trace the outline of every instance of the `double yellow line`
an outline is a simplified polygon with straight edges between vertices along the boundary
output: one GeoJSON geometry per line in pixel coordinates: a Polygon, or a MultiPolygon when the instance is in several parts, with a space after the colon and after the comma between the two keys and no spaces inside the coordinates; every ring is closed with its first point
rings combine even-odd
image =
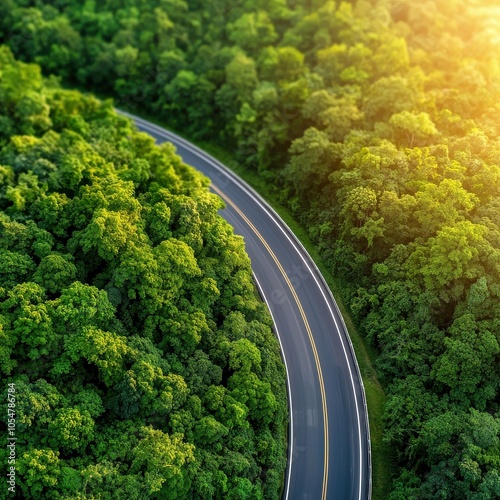
{"type": "Polygon", "coordinates": [[[328,428],[328,417],[323,375],[317,350],[313,336],[306,316],[300,301],[294,288],[286,273],[278,259],[264,238],[251,222],[230,198],[212,184],[212,189],[232,207],[251,229],[259,239],[267,250],[279,269],[283,276],[285,281],[289,287],[292,295],[296,303],[305,326],[314,356],[319,381],[323,413],[324,437],[324,469],[322,491],[322,500],[326,500],[327,496],[328,471],[329,451],[328,428]]]}

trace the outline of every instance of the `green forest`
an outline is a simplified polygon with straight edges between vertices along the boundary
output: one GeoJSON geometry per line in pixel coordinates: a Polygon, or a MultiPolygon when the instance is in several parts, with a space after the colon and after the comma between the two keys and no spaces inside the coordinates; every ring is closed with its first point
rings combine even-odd
{"type": "MultiPolygon", "coordinates": [[[[17,62],[5,46],[0,49],[0,378],[15,384],[18,455],[18,498],[34,499],[121,498],[136,499],[279,498],[286,461],[286,429],[288,421],[285,374],[269,314],[256,292],[242,238],[217,213],[223,202],[208,191],[209,180],[181,162],[169,143],[159,147],[149,135],[137,132],[129,120],[116,114],[110,101],[102,102],[74,91],[61,90],[53,79],[43,80],[39,66],[17,62]]],[[[0,447],[1,470],[7,461],[8,448],[0,447]]],[[[2,416],[7,414],[7,400],[1,400],[2,416]]]]}
{"type": "MultiPolygon", "coordinates": [[[[500,499],[500,10],[491,0],[361,0],[357,1],[293,0],[116,0],[0,1],[0,39],[21,60],[34,62],[66,84],[112,96],[116,106],[150,115],[194,139],[220,144],[234,155],[240,165],[272,186],[273,194],[308,232],[330,271],[343,282],[343,297],[368,344],[377,352],[376,369],[386,393],[384,440],[393,451],[391,499],[500,499]]],[[[168,147],[157,149],[141,134],[127,147],[121,139],[132,133],[127,120],[116,117],[106,105],[73,93],[33,88],[32,75],[17,76],[13,85],[2,67],[0,127],[4,222],[10,271],[2,275],[4,322],[23,321],[15,340],[20,359],[11,359],[12,338],[2,348],[2,365],[6,371],[30,362],[30,373],[22,384],[34,395],[26,426],[42,408],[46,427],[72,410],[94,430],[77,438],[109,467],[113,446],[104,451],[96,443],[113,441],[113,426],[96,423],[120,407],[120,391],[130,391],[141,370],[127,368],[145,357],[173,396],[184,386],[185,399],[169,403],[170,423],[162,437],[180,458],[175,480],[181,496],[190,487],[199,495],[226,490],[240,499],[253,477],[263,478],[254,487],[267,498],[277,494],[282,466],[283,389],[276,401],[269,390],[275,372],[282,375],[277,352],[269,335],[269,320],[254,298],[242,245],[215,215],[219,202],[206,193],[204,181],[179,164],[168,147]],[[94,297],[93,316],[85,317],[83,337],[113,316],[115,328],[101,335],[120,343],[109,362],[96,345],[94,353],[64,344],[64,332],[46,326],[61,315],[70,326],[73,295],[94,297]],[[192,252],[193,267],[174,269],[183,295],[202,298],[193,305],[177,304],[162,312],[169,298],[158,299],[153,275],[144,274],[163,253],[192,252]],[[146,333],[185,314],[185,307],[197,307],[201,319],[172,344],[164,360],[165,345],[146,333]],[[219,408],[236,405],[248,434],[243,443],[233,438],[234,421],[203,398],[208,386],[224,395],[219,408]],[[229,445],[235,457],[232,471],[216,474],[218,456],[205,451],[200,425],[222,447],[229,445]],[[183,224],[194,224],[191,217],[166,230],[156,221],[175,220],[179,206],[200,207],[195,240],[188,239],[183,224]],[[261,388],[264,411],[231,388],[239,377],[261,388]],[[238,247],[241,261],[215,264],[212,255],[225,255],[216,242],[223,235],[238,247]],[[142,312],[133,307],[138,296],[162,314],[137,337],[142,312]],[[113,400],[99,401],[99,388],[87,386],[83,365],[114,390],[113,400]],[[21,343],[30,319],[18,319],[22,288],[24,314],[37,314],[37,329],[31,345],[21,343]],[[80,373],[82,393],[61,394],[65,379],[80,373]],[[76,413],[82,397],[97,399],[95,416],[76,413]],[[201,273],[198,290],[183,289],[182,273],[201,273]],[[99,155],[86,167],[79,162],[90,140],[99,155]],[[120,228],[121,241],[106,241],[105,228],[108,223],[120,228]],[[211,255],[197,255],[199,238],[211,238],[211,255]],[[70,157],[56,170],[51,159],[62,148],[70,157]],[[105,265],[105,271],[88,268],[90,255],[105,265]],[[203,376],[189,370],[193,361],[203,360],[203,376]],[[164,173],[157,165],[165,157],[175,166],[164,173]],[[257,320],[259,336],[241,333],[257,320]],[[225,293],[211,303],[211,290],[221,290],[222,278],[225,293]],[[118,250],[125,243],[136,252],[140,259],[118,250]],[[234,310],[217,330],[211,323],[234,310]],[[47,279],[61,289],[47,296],[47,279]],[[124,159],[113,167],[105,160],[111,155],[124,159]],[[245,366],[238,352],[254,352],[245,366]],[[118,200],[110,201],[117,189],[127,193],[118,200]],[[244,291],[234,275],[244,273],[244,291]],[[113,123],[116,130],[103,129],[103,120],[113,123]],[[45,377],[43,390],[32,380],[45,377]],[[162,181],[173,194],[163,195],[162,181]],[[55,353],[59,361],[46,370],[55,353]],[[21,99],[22,85],[31,87],[21,99]],[[36,240],[32,255],[25,250],[36,240]]],[[[124,489],[143,474],[149,488],[157,487],[154,464],[141,462],[141,448],[156,443],[147,425],[160,414],[144,414],[149,389],[139,395],[128,425],[138,433],[126,453],[131,475],[112,469],[107,474],[124,489]]],[[[53,446],[65,450],[61,456],[37,454],[29,460],[46,460],[71,485],[84,465],[73,461],[74,448],[61,437],[53,446]]],[[[85,477],[97,483],[106,474],[92,466],[85,477]]],[[[18,72],[37,72],[33,67],[14,66],[18,72]]],[[[38,487],[53,476],[32,481],[38,487]]]]}

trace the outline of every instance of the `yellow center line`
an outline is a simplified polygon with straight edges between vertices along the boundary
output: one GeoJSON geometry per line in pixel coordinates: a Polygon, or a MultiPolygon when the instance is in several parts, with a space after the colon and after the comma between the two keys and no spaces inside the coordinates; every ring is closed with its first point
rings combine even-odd
{"type": "Polygon", "coordinates": [[[328,418],[326,400],[326,396],[322,371],[318,354],[314,339],[306,316],[300,301],[294,288],[286,273],[278,259],[264,238],[251,222],[237,206],[235,203],[216,187],[212,185],[212,189],[228,203],[234,209],[253,231],[265,247],[281,272],[294,298],[302,318],[309,338],[315,361],[319,381],[323,412],[324,436],[324,469],[322,493],[322,500],[326,500],[328,476],[328,461],[329,453],[328,430],[328,418]]]}

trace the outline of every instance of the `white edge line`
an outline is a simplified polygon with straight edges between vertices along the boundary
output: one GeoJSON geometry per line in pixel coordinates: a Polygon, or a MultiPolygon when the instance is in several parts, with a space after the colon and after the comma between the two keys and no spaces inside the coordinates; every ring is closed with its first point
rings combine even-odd
{"type": "Polygon", "coordinates": [[[368,443],[369,479],[369,492],[368,496],[369,500],[372,494],[371,461],[371,444],[369,428],[369,421],[364,386],[352,343],[349,336],[348,331],[337,303],[317,266],[302,244],[281,218],[265,201],[257,192],[243,181],[233,172],[204,151],[183,138],[172,132],[126,112],[117,110],[122,114],[143,125],[144,127],[168,137],[173,137],[187,149],[198,154],[213,167],[229,177],[251,198],[259,205],[280,230],[292,245],[306,266],[309,270],[320,290],[337,329],[337,333],[340,339],[348,366],[356,407],[358,426],[360,463],[359,500],[361,500],[362,488],[362,475],[363,471],[362,458],[361,426],[358,399],[354,383],[354,379],[343,339],[336,319],[332,309],[324,293],[324,289],[328,290],[331,299],[341,320],[356,368],[361,387],[365,410],[367,439],[368,443]],[[318,282],[317,275],[320,276],[323,286],[318,282]],[[297,247],[297,244],[302,248],[302,254],[297,247]],[[310,264],[314,267],[316,273],[313,273],[310,264]]]}
{"type": "Polygon", "coordinates": [[[282,356],[285,367],[287,383],[287,389],[289,405],[290,421],[289,443],[288,456],[289,457],[286,474],[287,474],[287,481],[284,493],[284,500],[288,500],[293,456],[293,415],[291,389],[289,375],[289,371],[283,346],[279,331],[270,306],[266,296],[254,272],[252,272],[255,282],[260,293],[266,304],[272,319],[274,325],[274,329],[279,342],[282,356]]]}

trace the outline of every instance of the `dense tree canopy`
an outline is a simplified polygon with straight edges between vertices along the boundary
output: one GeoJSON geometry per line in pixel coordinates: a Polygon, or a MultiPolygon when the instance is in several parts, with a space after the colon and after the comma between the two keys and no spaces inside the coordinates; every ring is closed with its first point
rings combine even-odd
{"type": "MultiPolygon", "coordinates": [[[[18,497],[27,498],[171,498],[279,498],[285,465],[287,412],[284,369],[268,312],[256,294],[243,241],[217,213],[223,202],[208,191],[208,180],[183,163],[169,143],[157,147],[151,137],[136,131],[129,120],[116,114],[111,104],[73,91],[60,90],[53,81],[43,81],[39,67],[15,61],[10,50],[2,46],[0,53],[0,380],[16,384],[16,417],[18,497]]],[[[1,448],[0,459],[5,466],[8,450],[1,448]]],[[[6,398],[2,399],[2,415],[7,415],[6,398]]]]}
{"type": "MultiPolygon", "coordinates": [[[[360,0],[344,1],[218,0],[210,2],[171,0],[70,1],[1,0],[0,37],[20,57],[34,61],[69,80],[117,96],[117,105],[145,109],[191,136],[211,139],[233,149],[238,161],[275,186],[275,193],[305,226],[331,269],[345,282],[344,296],[367,338],[378,351],[378,372],[387,389],[385,439],[395,451],[397,466],[391,498],[486,499],[500,497],[498,421],[500,417],[500,68],[498,62],[500,13],[490,0],[360,0]]],[[[87,272],[92,284],[107,291],[112,307],[130,307],[122,323],[128,330],[136,319],[143,321],[146,337],[155,343],[154,331],[174,331],[172,316],[184,310],[164,305],[185,280],[213,264],[198,257],[199,232],[178,230],[179,213],[190,214],[190,202],[143,191],[148,170],[141,161],[99,180],[101,196],[87,190],[95,170],[103,172],[109,167],[86,152],[91,169],[80,158],[84,151],[69,132],[55,136],[50,127],[64,127],[84,137],[93,133],[87,122],[66,112],[77,98],[68,96],[58,105],[26,86],[37,78],[32,67],[1,90],[11,104],[0,118],[0,131],[6,136],[22,133],[44,138],[15,137],[5,144],[0,175],[5,185],[4,202],[10,211],[37,213],[38,224],[8,229],[13,242],[4,252],[3,287],[30,280],[22,292],[8,297],[9,313],[23,315],[10,320],[26,354],[35,363],[59,341],[47,322],[59,309],[44,302],[61,300],[82,276],[81,256],[91,255],[99,262],[121,259],[111,276],[97,267],[87,272]],[[179,279],[160,295],[147,292],[165,278],[153,270],[168,255],[179,279]],[[136,207],[111,194],[125,189],[138,189],[146,227],[139,227],[136,207]],[[32,151],[48,151],[60,142],[69,153],[61,163],[48,153],[34,159],[32,151]],[[143,230],[155,247],[136,264],[143,230]],[[145,320],[134,306],[137,297],[145,297],[153,314],[145,320]],[[43,298],[43,291],[57,275],[62,294],[43,298]],[[25,332],[27,316],[38,318],[32,335],[25,332]],[[14,311],[22,296],[31,297],[19,314],[14,311]],[[60,249],[52,238],[68,238],[67,247],[60,249]],[[72,192],[79,186],[80,208],[76,209],[72,192]],[[36,256],[20,250],[33,243],[36,256]],[[119,236],[106,238],[108,227],[119,236]],[[44,198],[45,184],[53,191],[44,198]]],[[[240,368],[227,379],[230,387],[249,369],[251,374],[237,391],[250,413],[257,403],[248,401],[247,384],[254,384],[253,362],[244,364],[237,353],[249,347],[241,342],[225,352],[230,366],[240,368]]],[[[111,356],[97,350],[96,357],[73,346],[67,362],[68,371],[77,358],[109,363],[111,381],[130,356],[118,342],[111,356]]],[[[211,324],[190,313],[189,326],[167,341],[177,357],[180,344],[194,349],[211,324]]],[[[209,275],[197,290],[222,290],[216,276],[209,275]]],[[[82,335],[110,336],[96,319],[82,335]]],[[[56,465],[55,457],[47,453],[38,459],[56,465]]],[[[243,480],[233,487],[240,493],[250,487],[243,480]]],[[[178,182],[170,173],[161,173],[166,182],[178,182]]],[[[5,366],[13,366],[6,343],[5,366]]],[[[206,298],[192,308],[210,307],[206,298]]],[[[185,222],[196,228],[195,220],[186,214],[185,222]]],[[[213,435],[223,435],[224,430],[213,427],[213,435]]]]}

